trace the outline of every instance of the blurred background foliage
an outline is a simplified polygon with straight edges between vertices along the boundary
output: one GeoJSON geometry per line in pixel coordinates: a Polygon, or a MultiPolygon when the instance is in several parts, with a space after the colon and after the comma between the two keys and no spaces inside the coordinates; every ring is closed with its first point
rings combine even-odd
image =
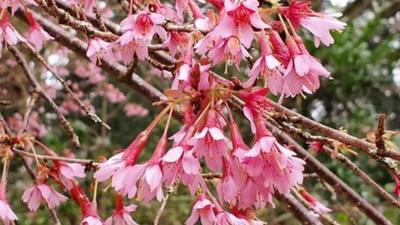
{"type": "MultiPolygon", "coordinates": [[[[309,50],[332,72],[332,80],[324,80],[320,88],[315,94],[286,100],[284,104],[309,117],[335,128],[344,130],[359,137],[364,137],[376,127],[378,113],[386,113],[388,129],[400,130],[400,2],[396,0],[318,0],[313,2],[315,9],[331,12],[343,12],[342,19],[349,24],[343,33],[335,35],[335,44],[329,48],[323,47],[315,49],[308,33],[303,33],[307,37],[309,50]]],[[[114,83],[131,100],[148,109],[150,113],[144,117],[126,117],[120,105],[110,103],[98,97],[92,98],[91,101],[102,118],[106,118],[107,122],[112,127],[112,131],[107,131],[81,115],[69,114],[68,118],[80,137],[82,144],[81,150],[74,151],[76,157],[97,159],[99,155],[109,157],[128,144],[139,132],[143,130],[157,112],[147,100],[123,85],[114,83]]],[[[330,191],[326,184],[316,179],[306,177],[305,186],[322,201],[334,210],[332,216],[342,224],[372,224],[359,211],[339,195],[330,191]]],[[[48,212],[42,207],[36,215],[26,213],[27,209],[20,199],[23,190],[32,183],[23,177],[27,176],[19,161],[12,164],[10,177],[12,186],[7,192],[13,208],[20,218],[18,224],[27,225],[50,224],[48,212]]],[[[328,155],[318,155],[318,159],[322,161],[341,178],[386,215],[395,224],[400,225],[400,210],[393,207],[380,198],[354,174],[328,155]]],[[[181,186],[177,194],[173,194],[164,212],[161,224],[170,225],[181,225],[190,213],[193,199],[181,186]]],[[[54,115],[50,113],[41,114],[42,120],[46,125],[48,131],[43,141],[59,153],[63,152],[70,144],[54,115]]],[[[349,156],[358,165],[384,187],[389,192],[393,192],[394,186],[392,178],[375,162],[361,155],[349,156]]],[[[269,207],[259,211],[258,216],[271,224],[283,224],[292,225],[300,223],[276,200],[276,208],[269,207]]],[[[135,220],[141,224],[151,224],[160,205],[158,202],[143,204],[133,201],[140,206],[134,214],[135,220]]],[[[64,225],[78,224],[80,213],[74,202],[69,201],[57,209],[64,225]]],[[[113,207],[113,195],[111,191],[101,191],[99,198],[99,208],[104,219],[111,214],[113,207]]],[[[148,159],[162,130],[162,126],[155,133],[142,159],[148,159]]],[[[147,75],[143,77],[158,86],[166,86],[165,81],[158,76],[147,75]]],[[[91,193],[91,173],[87,173],[89,178],[82,181],[87,189],[87,193],[91,193]]],[[[66,63],[66,67],[72,74],[70,78],[77,82],[81,81],[74,75],[74,66],[66,63]]],[[[19,110],[14,106],[2,109],[7,116],[19,110]]],[[[144,64],[136,73],[145,75],[150,69],[144,64]]],[[[84,91],[87,96],[93,87],[88,87],[84,91]]],[[[178,129],[179,125],[176,121],[173,126],[174,131],[178,129]]],[[[5,63],[6,57],[2,57],[0,63],[5,63]]],[[[16,96],[20,101],[25,98],[16,96]]],[[[100,187],[106,188],[107,184],[100,187]]]]}

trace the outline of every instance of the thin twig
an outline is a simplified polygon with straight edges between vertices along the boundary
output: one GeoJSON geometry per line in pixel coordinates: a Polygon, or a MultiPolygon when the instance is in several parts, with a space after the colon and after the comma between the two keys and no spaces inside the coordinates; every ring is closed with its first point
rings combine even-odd
{"type": "Polygon", "coordinates": [[[66,119],[58,106],[47,93],[44,89],[31,71],[24,57],[15,46],[10,45],[9,48],[12,53],[15,57],[18,63],[20,64],[24,71],[28,79],[30,80],[36,91],[48,101],[50,105],[56,113],[63,127],[71,139],[72,143],[76,148],[80,147],[79,139],[77,135],[75,134],[73,129],[70,124],[70,122],[66,119]]]}
{"type": "Polygon", "coordinates": [[[54,76],[62,85],[67,92],[80,107],[95,123],[99,123],[110,131],[111,127],[100,118],[97,114],[92,112],[89,107],[82,102],[71,89],[67,83],[67,81],[60,76],[46,61],[41,55],[37,53],[33,47],[33,46],[26,42],[25,41],[25,45],[29,48],[32,53],[41,63],[45,68],[51,72],[54,76]]]}
{"type": "Polygon", "coordinates": [[[319,215],[319,216],[322,220],[324,224],[335,225],[340,225],[339,223],[327,214],[325,214],[321,213],[316,210],[315,209],[310,203],[305,200],[297,190],[293,188],[292,191],[294,193],[294,197],[300,201],[305,207],[319,215]]]}
{"type": "MultiPolygon", "coordinates": [[[[92,160],[88,159],[84,159],[70,158],[58,156],[54,156],[42,155],[38,154],[36,155],[38,159],[49,160],[53,160],[62,161],[66,162],[83,164],[87,165],[91,165],[96,166],[100,164],[100,163],[95,162],[92,160]]],[[[29,157],[34,158],[35,156],[34,154],[29,152],[14,148],[12,150],[17,153],[26,157],[29,157]]]]}
{"type": "Polygon", "coordinates": [[[154,225],[158,225],[159,223],[159,221],[164,210],[166,206],[168,200],[170,196],[170,192],[168,192],[165,197],[160,208],[159,209],[157,214],[154,220],[154,225]]]}
{"type": "Polygon", "coordinates": [[[377,154],[380,156],[385,156],[386,152],[385,139],[384,140],[385,128],[385,121],[386,115],[384,114],[380,114],[379,116],[379,120],[377,129],[375,135],[375,142],[377,149],[377,154]]]}
{"type": "Polygon", "coordinates": [[[307,225],[322,225],[321,221],[312,213],[307,209],[295,198],[291,195],[290,194],[286,195],[282,195],[278,194],[277,197],[281,202],[286,203],[286,206],[291,212],[302,224],[307,225]]]}

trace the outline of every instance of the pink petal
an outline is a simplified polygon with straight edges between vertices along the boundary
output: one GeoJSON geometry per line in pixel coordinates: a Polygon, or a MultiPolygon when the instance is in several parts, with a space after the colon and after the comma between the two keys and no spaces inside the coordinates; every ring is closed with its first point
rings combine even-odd
{"type": "Polygon", "coordinates": [[[161,185],[162,177],[162,172],[159,166],[157,165],[152,166],[148,167],[145,173],[146,182],[148,183],[150,187],[150,191],[152,192],[158,187],[161,185]]]}
{"type": "Polygon", "coordinates": [[[182,156],[183,152],[183,148],[178,146],[171,149],[163,156],[162,160],[166,162],[175,162],[182,156]]]}
{"type": "Polygon", "coordinates": [[[296,72],[299,76],[304,76],[309,73],[310,69],[310,65],[309,56],[307,55],[299,55],[294,58],[294,64],[296,72]]]}

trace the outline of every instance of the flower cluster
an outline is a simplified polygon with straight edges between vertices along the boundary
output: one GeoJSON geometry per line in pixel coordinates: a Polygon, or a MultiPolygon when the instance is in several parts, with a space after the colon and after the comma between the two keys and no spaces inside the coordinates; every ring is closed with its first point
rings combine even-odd
{"type": "MultiPolygon", "coordinates": [[[[36,211],[42,202],[51,210],[68,199],[57,191],[51,184],[56,182],[80,206],[82,214],[81,225],[137,224],[129,215],[137,208],[132,204],[124,207],[123,198],[136,199],[143,202],[165,200],[164,188],[183,183],[196,198],[191,215],[184,224],[193,225],[200,220],[203,225],[253,225],[264,224],[254,216],[257,209],[273,204],[274,195],[288,195],[292,188],[302,184],[305,163],[290,147],[279,142],[271,131],[267,119],[272,106],[267,94],[279,95],[281,99],[315,91],[320,87],[320,77],[330,78],[330,73],[317,58],[311,55],[299,34],[300,27],[307,30],[313,35],[316,48],[322,43],[328,47],[334,42],[331,31],[341,31],[346,26],[332,15],[314,12],[310,7],[310,3],[296,0],[284,5],[272,0],[267,4],[261,4],[256,0],[213,0],[205,1],[210,11],[204,12],[198,3],[192,0],[176,0],[175,6],[157,1],[132,1],[129,6],[129,15],[122,20],[116,32],[98,31],[101,35],[97,36],[89,32],[92,26],[78,25],[88,31],[86,55],[93,64],[88,68],[78,67],[75,74],[92,85],[97,85],[97,95],[104,96],[111,104],[126,103],[127,96],[113,84],[102,82],[106,79],[94,65],[106,62],[111,63],[130,65],[129,73],[134,70],[136,61],[146,61],[171,76],[171,88],[166,91],[167,100],[160,103],[166,106],[142,132],[122,151],[99,164],[95,173],[95,195],[97,190],[97,182],[111,181],[110,185],[115,191],[115,212],[104,222],[97,212],[96,196],[91,202],[76,179],[85,177],[85,169],[82,165],[54,159],[51,166],[42,164],[38,159],[32,143],[29,145],[35,157],[37,170],[35,184],[23,194],[22,199],[31,211],[36,211]],[[155,129],[166,118],[167,122],[150,159],[138,160],[143,152],[149,150],[147,144],[155,129]],[[221,76],[214,71],[225,62],[225,75],[229,74],[229,68],[233,63],[237,71],[249,74],[243,81],[234,76],[221,76]],[[174,111],[183,115],[183,124],[175,134],[168,138],[170,124],[174,111]],[[170,53],[173,66],[163,66],[150,56],[155,55],[161,58],[165,52],[170,53]],[[214,194],[210,189],[204,173],[210,173],[219,175],[214,194]],[[247,118],[250,131],[244,135],[237,122],[238,117],[247,118]],[[238,106],[236,100],[244,104],[238,106]]],[[[36,2],[10,0],[0,4],[0,47],[28,41],[39,51],[47,41],[54,39],[43,29],[31,11],[25,11],[29,29],[26,41],[13,27],[6,9],[11,8],[12,13],[26,5],[36,2]]],[[[0,191],[0,217],[6,224],[18,219],[9,207],[5,197],[5,191],[0,191]]],[[[68,2],[84,15],[91,16],[96,8],[96,0],[74,0],[68,2]]],[[[320,214],[329,213],[328,209],[304,191],[302,195],[320,214]]],[[[124,109],[127,115],[146,115],[147,111],[129,102],[124,109]]],[[[74,104],[72,98],[65,100],[61,107],[63,113],[78,112],[82,109],[74,104]]],[[[28,129],[36,129],[39,137],[44,131],[38,124],[28,129]]],[[[77,96],[83,95],[79,88],[71,85],[77,96]]],[[[46,156],[58,157],[53,151],[46,149],[46,156]]],[[[314,148],[322,148],[316,143],[311,143],[314,148]]],[[[17,125],[22,126],[21,117],[17,125]]]]}

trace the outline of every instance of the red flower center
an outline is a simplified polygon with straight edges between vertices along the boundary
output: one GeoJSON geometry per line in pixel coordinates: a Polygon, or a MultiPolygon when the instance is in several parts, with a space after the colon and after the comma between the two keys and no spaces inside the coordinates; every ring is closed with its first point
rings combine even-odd
{"type": "Polygon", "coordinates": [[[249,24],[250,22],[250,17],[254,12],[254,10],[252,10],[246,7],[242,4],[239,4],[241,5],[234,10],[228,12],[228,15],[234,18],[234,20],[237,25],[242,24],[249,24]]]}
{"type": "Polygon", "coordinates": [[[145,34],[149,32],[153,25],[153,23],[149,15],[147,14],[140,14],[137,19],[136,24],[138,28],[142,34],[145,34]]]}

